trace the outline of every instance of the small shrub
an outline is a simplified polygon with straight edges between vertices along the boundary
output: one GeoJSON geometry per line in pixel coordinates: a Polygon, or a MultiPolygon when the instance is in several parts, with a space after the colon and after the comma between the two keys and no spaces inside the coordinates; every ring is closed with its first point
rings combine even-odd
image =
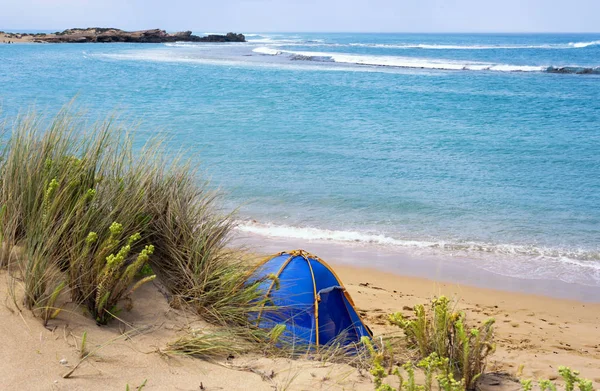
{"type": "Polygon", "coordinates": [[[365,346],[371,357],[371,368],[370,372],[373,376],[375,391],[431,391],[434,389],[433,380],[437,380],[437,389],[440,391],[465,391],[465,380],[456,381],[450,366],[450,360],[446,357],[439,357],[437,353],[433,353],[414,364],[411,360],[400,366],[386,367],[387,356],[385,344],[377,349],[369,338],[363,337],[361,341],[365,346]],[[417,384],[415,378],[415,368],[421,369],[424,374],[424,384],[417,384]],[[398,385],[397,388],[384,382],[390,374],[396,376],[398,385]]]}
{"type": "Polygon", "coordinates": [[[531,391],[533,387],[533,384],[531,379],[527,379],[529,380],[522,380],[521,382],[522,390],[525,391],[531,391]]]}
{"type": "Polygon", "coordinates": [[[493,329],[494,319],[489,319],[480,327],[468,329],[465,323],[465,314],[461,312],[453,312],[450,308],[450,300],[444,296],[432,300],[430,312],[426,311],[425,306],[417,305],[414,310],[415,320],[406,320],[400,312],[389,315],[389,321],[404,331],[409,347],[417,350],[417,359],[423,359],[434,353],[440,358],[449,360],[448,366],[456,378],[463,379],[467,389],[474,389],[476,381],[485,369],[486,359],[495,349],[493,341],[493,329]]]}
{"type": "MultiPolygon", "coordinates": [[[[371,361],[371,365],[370,372],[373,377],[375,389],[377,391],[393,391],[392,387],[384,383],[384,380],[390,371],[386,366],[386,350],[385,345],[382,344],[381,348],[376,348],[370,338],[362,336],[361,341],[366,348],[370,355],[371,361]]],[[[399,376],[400,390],[403,385],[403,379],[399,373],[398,368],[393,372],[399,376]]]]}
{"type": "MultiPolygon", "coordinates": [[[[559,366],[558,372],[565,384],[564,391],[574,391],[576,385],[580,391],[594,391],[592,381],[581,377],[579,371],[573,370],[564,366],[559,366]]],[[[549,379],[541,379],[537,382],[540,391],[557,391],[558,389],[557,385],[549,379]]],[[[530,391],[533,389],[534,383],[530,378],[525,380],[521,380],[522,390],[525,391],[530,391]]]]}

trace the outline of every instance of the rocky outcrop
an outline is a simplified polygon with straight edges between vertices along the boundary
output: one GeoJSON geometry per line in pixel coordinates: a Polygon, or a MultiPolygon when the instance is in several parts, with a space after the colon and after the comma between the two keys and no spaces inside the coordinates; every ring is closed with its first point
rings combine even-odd
{"type": "Polygon", "coordinates": [[[600,67],[575,67],[571,66],[559,67],[555,67],[551,66],[546,69],[547,74],[548,73],[570,74],[591,75],[596,75],[600,74],[600,67]]]}
{"type": "Polygon", "coordinates": [[[237,34],[230,32],[223,36],[224,35],[209,35],[205,37],[198,37],[200,42],[246,42],[245,37],[243,34],[237,34]]]}
{"type": "Polygon", "coordinates": [[[32,36],[34,42],[63,43],[86,43],[90,42],[107,43],[116,42],[139,43],[153,43],[176,42],[180,41],[187,42],[245,42],[245,36],[242,34],[229,33],[225,35],[210,35],[203,37],[193,35],[191,31],[179,32],[170,34],[163,30],[157,29],[136,31],[130,32],[112,28],[89,28],[85,29],[70,29],[52,34],[40,35],[32,36]]]}

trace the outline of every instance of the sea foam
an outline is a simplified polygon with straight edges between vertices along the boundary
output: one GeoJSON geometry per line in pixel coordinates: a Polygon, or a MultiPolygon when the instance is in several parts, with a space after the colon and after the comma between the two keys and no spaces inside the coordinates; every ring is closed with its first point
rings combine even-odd
{"type": "Polygon", "coordinates": [[[254,49],[253,48],[253,52],[266,55],[271,55],[275,56],[281,54],[282,52],[278,50],[272,48],[266,47],[259,47],[254,49]]]}
{"type": "Polygon", "coordinates": [[[411,57],[368,55],[343,53],[296,51],[276,49],[269,47],[259,47],[252,50],[253,52],[264,55],[275,56],[286,56],[295,61],[332,62],[346,64],[374,66],[404,68],[443,70],[493,71],[500,72],[537,72],[579,74],[600,74],[600,67],[588,67],[575,65],[571,66],[520,65],[508,64],[500,64],[440,59],[430,59],[411,57]]]}
{"type": "Polygon", "coordinates": [[[587,42],[583,42],[569,43],[569,47],[570,46],[574,48],[584,48],[589,46],[593,46],[600,45],[600,40],[596,40],[596,41],[587,42]]]}
{"type": "Polygon", "coordinates": [[[385,234],[344,230],[333,230],[314,227],[307,227],[284,225],[268,223],[260,223],[253,220],[239,222],[236,228],[238,232],[273,238],[298,239],[308,241],[322,241],[360,245],[370,245],[383,246],[389,248],[400,248],[441,251],[445,253],[464,254],[486,254],[535,258],[539,260],[548,259],[581,267],[596,272],[600,272],[600,251],[573,249],[551,248],[532,245],[502,244],[468,241],[421,240],[394,238],[385,234]]]}
{"type": "Polygon", "coordinates": [[[520,44],[504,45],[500,44],[494,45],[459,45],[437,44],[391,44],[369,43],[350,43],[349,46],[357,47],[378,48],[401,49],[416,49],[439,50],[493,50],[506,49],[510,50],[529,49],[565,49],[584,48],[590,46],[600,45],[600,41],[593,41],[589,42],[573,42],[565,44],[550,44],[528,45],[518,45],[520,44]]]}
{"type": "Polygon", "coordinates": [[[324,62],[331,62],[348,64],[405,68],[433,69],[446,70],[500,71],[503,72],[539,72],[544,71],[548,68],[544,66],[522,65],[498,64],[475,62],[466,62],[446,60],[391,56],[374,56],[343,53],[310,52],[300,51],[279,50],[267,47],[258,47],[252,51],[260,54],[273,56],[284,55],[290,57],[291,60],[298,60],[324,62]]]}

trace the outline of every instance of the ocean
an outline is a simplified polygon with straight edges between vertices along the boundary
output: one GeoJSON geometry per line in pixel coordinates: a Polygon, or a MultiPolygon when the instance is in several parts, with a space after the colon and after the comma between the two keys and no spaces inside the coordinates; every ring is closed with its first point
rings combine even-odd
{"type": "Polygon", "coordinates": [[[239,208],[239,233],[280,240],[333,243],[358,251],[371,247],[438,258],[446,262],[468,258],[473,266],[510,277],[566,282],[600,288],[600,34],[451,34],[247,33],[248,43],[216,44],[190,43],[156,44],[31,44],[0,45],[0,116],[8,122],[29,107],[51,114],[74,98],[92,120],[118,112],[121,119],[135,123],[143,140],[160,132],[169,136],[169,149],[184,152],[201,166],[206,178],[225,193],[224,208],[239,208]]]}

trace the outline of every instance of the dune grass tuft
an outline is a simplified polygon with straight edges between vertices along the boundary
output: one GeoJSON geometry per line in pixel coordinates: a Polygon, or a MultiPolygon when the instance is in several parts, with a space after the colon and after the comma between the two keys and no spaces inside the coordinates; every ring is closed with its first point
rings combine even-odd
{"type": "Polygon", "coordinates": [[[255,306],[259,297],[256,287],[244,285],[247,268],[237,253],[227,249],[234,223],[233,215],[221,212],[219,194],[211,190],[208,183],[199,179],[198,171],[190,162],[168,155],[161,140],[153,139],[140,148],[135,148],[132,134],[108,120],[90,126],[66,107],[50,122],[35,113],[20,117],[3,140],[0,151],[0,267],[10,266],[11,275],[24,287],[24,306],[32,310],[46,322],[58,315],[64,296],[84,305],[99,324],[107,323],[119,310],[117,305],[142,284],[153,279],[155,273],[178,301],[190,305],[207,320],[224,324],[245,324],[247,311],[255,306]],[[9,257],[17,247],[24,254],[14,262],[9,257]]]}
{"type": "Polygon", "coordinates": [[[299,344],[292,335],[286,334],[286,324],[278,324],[269,329],[263,329],[250,324],[243,326],[231,326],[194,330],[190,330],[187,334],[168,344],[163,352],[172,355],[183,355],[208,360],[221,360],[245,354],[253,354],[265,357],[278,357],[290,359],[296,359],[301,358],[324,363],[344,363],[361,370],[370,368],[372,362],[369,354],[362,342],[347,344],[347,337],[344,333],[334,340],[325,345],[317,346],[306,344],[299,344]]]}
{"type": "Polygon", "coordinates": [[[261,303],[261,295],[254,285],[246,285],[247,274],[250,270],[241,253],[228,248],[234,226],[233,215],[217,213],[218,194],[206,191],[203,186],[199,186],[189,173],[192,169],[187,165],[172,167],[169,177],[163,180],[160,187],[153,189],[150,213],[153,217],[150,223],[150,234],[148,239],[155,245],[156,252],[150,263],[160,280],[172,292],[174,301],[192,306],[205,320],[218,324],[239,325],[247,323],[247,311],[255,310],[261,303]]]}
{"type": "Polygon", "coordinates": [[[165,353],[177,355],[183,355],[208,360],[213,359],[226,358],[232,355],[236,355],[256,351],[258,348],[245,338],[240,338],[239,333],[229,328],[221,330],[211,330],[207,332],[197,331],[192,331],[187,335],[180,338],[168,344],[165,353]]]}

